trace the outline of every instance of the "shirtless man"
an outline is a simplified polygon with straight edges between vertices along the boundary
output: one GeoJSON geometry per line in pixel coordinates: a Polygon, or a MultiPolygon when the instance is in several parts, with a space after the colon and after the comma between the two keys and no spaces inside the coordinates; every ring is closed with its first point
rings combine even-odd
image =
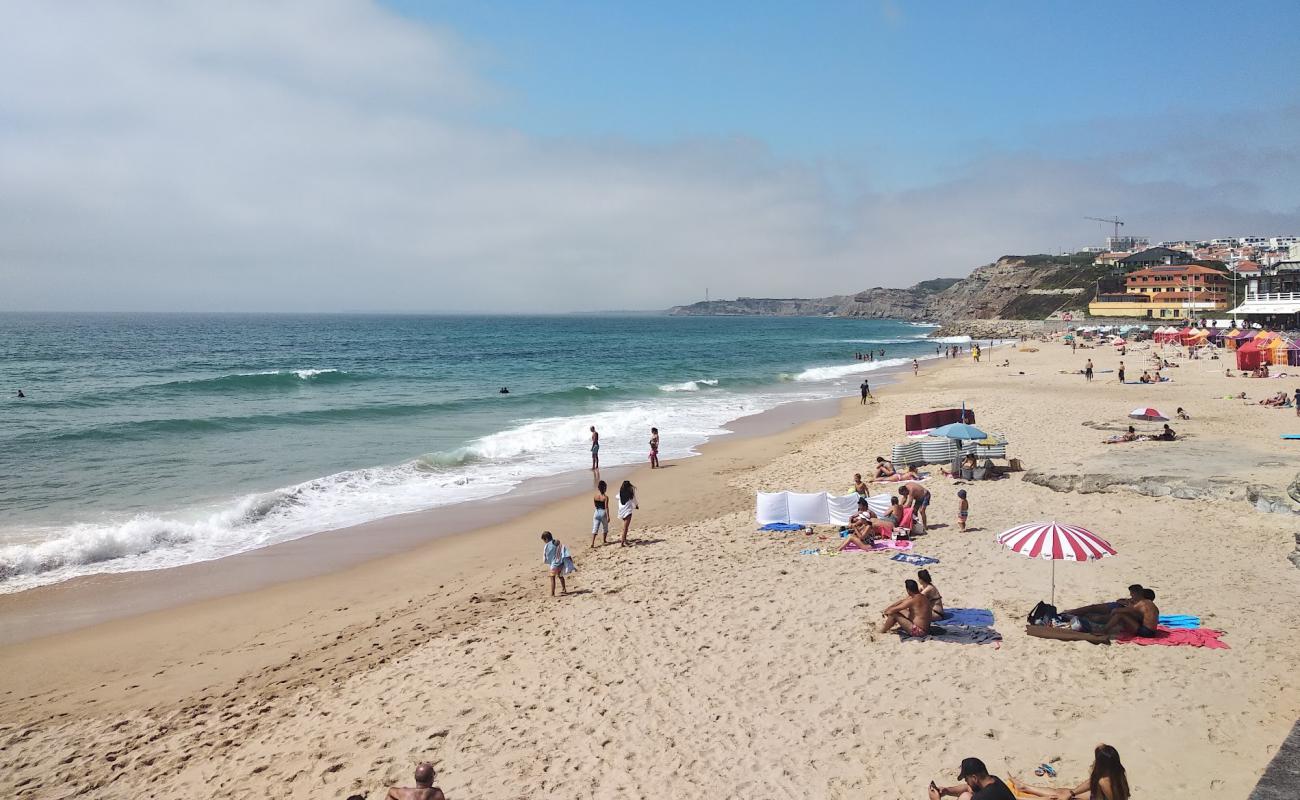
{"type": "Polygon", "coordinates": [[[1153,637],[1158,635],[1157,630],[1160,609],[1154,604],[1155,592],[1150,589],[1142,589],[1142,599],[1128,606],[1117,609],[1112,612],[1103,632],[1113,637],[1129,634],[1141,637],[1153,637]]]}
{"type": "Polygon", "coordinates": [[[853,477],[854,491],[862,498],[868,497],[869,489],[866,483],[864,482],[860,473],[855,473],[853,477]]]}
{"type": "Polygon", "coordinates": [[[896,626],[907,635],[916,636],[928,635],[932,616],[931,601],[920,590],[916,581],[909,579],[905,581],[906,597],[892,604],[882,612],[883,621],[879,633],[886,633],[896,626]]]}
{"type": "Polygon", "coordinates": [[[914,511],[914,515],[919,515],[921,523],[928,529],[927,509],[931,499],[929,490],[916,481],[910,481],[898,489],[898,493],[901,497],[904,507],[910,503],[914,511]]]}
{"type": "Polygon", "coordinates": [[[427,762],[423,762],[416,767],[414,775],[416,787],[390,787],[386,796],[386,800],[445,800],[445,796],[441,789],[432,785],[437,776],[432,765],[427,762]]]}
{"type": "Polygon", "coordinates": [[[1060,612],[1064,616],[1079,616],[1096,622],[1100,625],[1104,625],[1115,610],[1132,606],[1143,599],[1144,586],[1138,584],[1133,584],[1128,587],[1129,596],[1109,603],[1096,604],[1067,610],[1060,612]]]}

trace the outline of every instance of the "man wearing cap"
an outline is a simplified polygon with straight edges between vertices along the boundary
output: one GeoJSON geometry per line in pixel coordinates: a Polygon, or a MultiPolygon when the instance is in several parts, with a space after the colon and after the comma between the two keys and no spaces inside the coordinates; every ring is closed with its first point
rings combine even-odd
{"type": "Polygon", "coordinates": [[[958,779],[963,782],[954,786],[940,788],[932,781],[929,787],[929,799],[936,800],[946,796],[957,797],[961,800],[1016,800],[1014,794],[998,777],[989,775],[986,766],[979,758],[966,758],[961,763],[958,779]]]}

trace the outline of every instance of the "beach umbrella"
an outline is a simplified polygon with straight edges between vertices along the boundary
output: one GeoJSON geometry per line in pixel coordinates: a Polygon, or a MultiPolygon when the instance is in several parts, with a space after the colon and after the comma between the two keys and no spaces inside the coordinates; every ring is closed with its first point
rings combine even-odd
{"type": "Polygon", "coordinates": [[[1136,420],[1151,421],[1168,421],[1168,417],[1164,415],[1156,409],[1149,407],[1145,407],[1135,409],[1129,413],[1129,417],[1136,420]]]}
{"type": "Polygon", "coordinates": [[[1120,347],[1125,346],[1127,343],[1125,339],[1121,337],[1116,337],[1112,342],[1112,346],[1120,347]]]}
{"type": "Polygon", "coordinates": [[[973,439],[987,439],[988,434],[972,425],[961,423],[951,423],[930,431],[932,436],[966,440],[973,439]]]}
{"type": "Polygon", "coordinates": [[[1101,537],[1079,526],[1061,524],[1054,521],[1027,523],[1010,529],[997,536],[997,542],[1012,551],[1027,557],[1052,561],[1051,602],[1054,606],[1054,573],[1056,561],[1090,561],[1116,554],[1116,550],[1101,537]]]}

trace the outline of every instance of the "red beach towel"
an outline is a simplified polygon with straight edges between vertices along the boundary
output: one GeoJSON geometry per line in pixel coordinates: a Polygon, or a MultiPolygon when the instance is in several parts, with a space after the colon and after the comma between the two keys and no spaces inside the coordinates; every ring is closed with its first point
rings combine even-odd
{"type": "Polygon", "coordinates": [[[1205,628],[1187,629],[1171,629],[1164,626],[1158,626],[1156,637],[1122,637],[1117,639],[1117,643],[1132,643],[1140,645],[1155,645],[1203,647],[1213,649],[1231,649],[1220,638],[1224,632],[1205,628]]]}

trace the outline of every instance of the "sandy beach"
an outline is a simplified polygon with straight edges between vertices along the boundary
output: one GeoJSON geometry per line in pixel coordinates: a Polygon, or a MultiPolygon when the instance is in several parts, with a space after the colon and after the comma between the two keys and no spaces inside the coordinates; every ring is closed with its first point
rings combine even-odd
{"type": "MultiPolygon", "coordinates": [[[[381,797],[389,784],[409,785],[413,764],[430,759],[449,798],[791,797],[920,798],[930,780],[952,784],[962,757],[978,756],[997,774],[1060,787],[1085,779],[1096,742],[1119,748],[1136,797],[1246,797],[1300,712],[1292,665],[1300,650],[1300,572],[1286,557],[1296,548],[1297,516],[1255,510],[1259,486],[1283,497],[1297,466],[1295,445],[1277,436],[1300,431],[1295,413],[1252,403],[1299,381],[1224,378],[1224,362],[1181,361],[1162,385],[1120,385],[1108,371],[1089,384],[1077,372],[1090,356],[1099,370],[1113,370],[1121,357],[1113,351],[1034,342],[1035,353],[1005,347],[984,363],[933,361],[881,391],[871,406],[845,400],[836,416],[762,436],[719,441],[665,470],[606,470],[611,485],[629,476],[641,488],[630,548],[589,547],[590,499],[585,493],[507,515],[483,508],[483,526],[353,566],[4,646],[0,658],[0,795],[20,797],[381,797]],[[956,484],[935,473],[930,533],[913,550],[940,560],[930,568],[948,606],[991,609],[1001,643],[905,642],[872,630],[915,569],[879,554],[801,555],[801,550],[839,546],[837,534],[756,532],[753,493],[783,489],[848,493],[852,477],[903,438],[903,415],[963,403],[975,410],[980,427],[1005,434],[1028,472],[970,485],[970,531],[956,530],[956,484]],[[1055,567],[1058,607],[1115,599],[1134,581],[1156,589],[1162,612],[1195,615],[1223,634],[1226,650],[1040,640],[1024,634],[1025,614],[1049,591],[1050,564],[1002,551],[993,536],[1010,526],[1043,518],[1084,525],[1116,546],[1116,557],[1055,567]],[[1190,412],[1176,443],[1101,443],[1128,425],[1127,411],[1147,405],[1190,412]],[[538,534],[551,529],[571,548],[579,567],[566,598],[548,598],[538,534]],[[1022,480],[1029,472],[1076,486],[1065,492],[1022,480]],[[1032,776],[1045,760],[1054,764],[1059,780],[1032,776]],[[1129,479],[1110,487],[1096,475],[1129,479]],[[1245,391],[1251,403],[1224,398],[1245,391]]],[[[40,590],[0,598],[0,625],[42,612],[40,590]]],[[[1134,348],[1124,357],[1130,376],[1139,374],[1150,351],[1134,348]]],[[[378,524],[420,526],[419,514],[378,524]]]]}

